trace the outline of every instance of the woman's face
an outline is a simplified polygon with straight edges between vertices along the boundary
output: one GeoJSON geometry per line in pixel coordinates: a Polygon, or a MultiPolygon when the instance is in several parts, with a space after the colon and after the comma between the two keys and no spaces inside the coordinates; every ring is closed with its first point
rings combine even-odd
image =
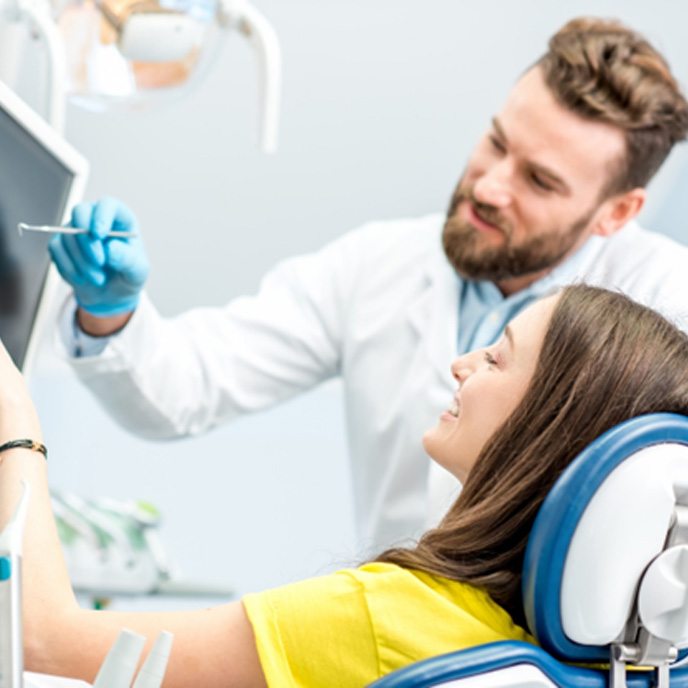
{"type": "Polygon", "coordinates": [[[424,433],[423,444],[426,452],[463,483],[487,441],[516,408],[522,399],[533,375],[548,325],[558,297],[554,295],[536,302],[514,318],[506,328],[499,341],[492,346],[463,355],[452,362],[451,371],[458,384],[458,388],[447,410],[441,414],[437,425],[424,433]]]}

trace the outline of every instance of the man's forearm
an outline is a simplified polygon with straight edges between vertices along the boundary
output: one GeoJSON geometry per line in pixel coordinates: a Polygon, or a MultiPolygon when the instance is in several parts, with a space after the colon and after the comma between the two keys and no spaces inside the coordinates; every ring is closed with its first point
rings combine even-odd
{"type": "Polygon", "coordinates": [[[80,329],[85,333],[94,337],[102,337],[109,336],[121,330],[128,322],[133,315],[133,311],[128,312],[112,316],[104,317],[96,316],[78,307],[77,314],[77,322],[80,329]]]}

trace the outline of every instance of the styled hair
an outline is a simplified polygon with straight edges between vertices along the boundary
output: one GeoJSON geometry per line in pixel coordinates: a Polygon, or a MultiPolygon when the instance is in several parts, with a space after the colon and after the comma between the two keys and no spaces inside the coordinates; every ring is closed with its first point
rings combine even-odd
{"type": "Polygon", "coordinates": [[[659,168],[676,142],[684,140],[688,132],[688,105],[666,61],[645,38],[617,21],[583,17],[572,20],[562,27],[549,41],[549,49],[536,64],[542,70],[546,84],[559,103],[567,109],[589,120],[611,124],[624,132],[626,144],[625,159],[614,161],[609,183],[604,190],[603,197],[645,186],[659,168]]]}
{"type": "Polygon", "coordinates": [[[516,622],[524,623],[520,591],[521,573],[526,544],[538,509],[562,471],[595,438],[626,419],[651,412],[674,412],[688,415],[688,336],[656,312],[638,304],[623,295],[595,287],[577,285],[563,289],[553,311],[533,377],[521,403],[485,445],[467,478],[462,492],[439,526],[425,533],[414,548],[388,550],[376,559],[470,583],[486,590],[494,600],[509,611],[516,622]]]}

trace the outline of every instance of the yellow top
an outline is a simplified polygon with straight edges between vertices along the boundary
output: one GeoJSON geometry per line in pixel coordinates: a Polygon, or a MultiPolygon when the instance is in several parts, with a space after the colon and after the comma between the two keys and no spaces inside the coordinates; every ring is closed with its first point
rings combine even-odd
{"type": "Polygon", "coordinates": [[[535,641],[522,628],[514,624],[509,615],[482,590],[467,584],[390,564],[376,562],[260,593],[244,596],[243,602],[254,631],[262,669],[270,687],[289,688],[326,686],[330,688],[359,688],[392,671],[427,657],[500,640],[516,640],[535,641]]]}

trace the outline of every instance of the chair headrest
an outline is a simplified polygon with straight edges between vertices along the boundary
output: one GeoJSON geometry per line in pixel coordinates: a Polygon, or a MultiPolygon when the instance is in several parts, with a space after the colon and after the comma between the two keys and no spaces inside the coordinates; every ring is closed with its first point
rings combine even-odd
{"type": "Polygon", "coordinates": [[[630,618],[635,618],[638,588],[652,623],[675,644],[688,643],[688,578],[671,583],[668,595],[663,592],[665,576],[688,567],[688,553],[678,554],[654,567],[654,578],[648,575],[647,590],[644,594],[640,582],[651,563],[666,547],[668,534],[682,506],[688,506],[688,418],[674,414],[653,414],[632,419],[608,431],[583,451],[562,474],[543,503],[535,521],[526,550],[523,574],[523,594],[525,613],[530,628],[544,649],[566,661],[596,661],[609,659],[609,643],[619,640],[630,618]]]}

